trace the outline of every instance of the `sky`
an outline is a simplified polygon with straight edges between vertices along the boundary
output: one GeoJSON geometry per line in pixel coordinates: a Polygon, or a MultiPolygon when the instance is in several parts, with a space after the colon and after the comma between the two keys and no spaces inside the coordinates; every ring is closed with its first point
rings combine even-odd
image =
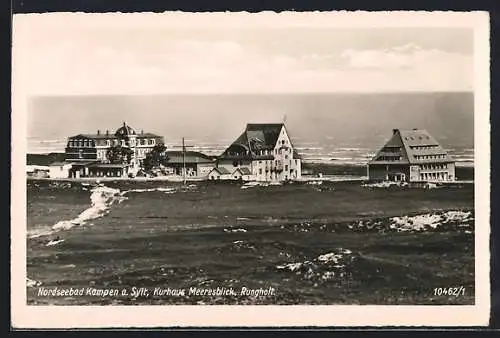
{"type": "Polygon", "coordinates": [[[282,122],[286,115],[289,131],[304,143],[325,141],[334,144],[378,144],[395,128],[425,128],[447,143],[471,145],[473,135],[474,104],[477,91],[475,85],[478,56],[477,49],[478,16],[466,13],[338,13],[225,13],[99,14],[63,13],[15,15],[13,25],[13,104],[14,117],[26,116],[26,120],[15,120],[26,126],[26,136],[36,144],[43,140],[53,140],[63,145],[67,136],[82,133],[94,133],[97,129],[114,131],[124,120],[136,128],[166,136],[167,142],[178,142],[182,136],[194,141],[228,143],[240,134],[246,123],[282,122]]]}
{"type": "Polygon", "coordinates": [[[394,92],[472,91],[474,79],[474,48],[473,29],[466,26],[437,26],[420,21],[413,26],[405,26],[401,21],[391,27],[358,25],[334,25],[332,18],[290,20],[259,21],[257,16],[244,16],[237,20],[224,20],[219,16],[204,16],[204,20],[182,20],[160,14],[153,17],[126,15],[39,15],[14,17],[14,78],[27,96],[104,95],[136,95],[202,93],[287,93],[348,92],[353,93],[394,92]]]}

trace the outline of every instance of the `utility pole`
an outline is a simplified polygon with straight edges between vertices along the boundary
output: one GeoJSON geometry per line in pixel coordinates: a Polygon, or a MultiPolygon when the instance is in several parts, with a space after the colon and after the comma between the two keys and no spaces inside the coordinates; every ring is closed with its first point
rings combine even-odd
{"type": "Polygon", "coordinates": [[[186,170],[185,153],[186,153],[185,148],[185,140],[183,136],[182,141],[182,145],[183,163],[183,180],[184,186],[186,183],[186,170]]]}
{"type": "MultiPolygon", "coordinates": [[[[182,146],[181,144],[182,150],[182,163],[183,161],[182,169],[183,183],[186,184],[186,148],[190,147],[194,147],[193,146],[185,144],[185,139],[186,138],[182,137],[182,146]]],[[[177,148],[180,146],[174,145],[173,148],[177,148]]]]}

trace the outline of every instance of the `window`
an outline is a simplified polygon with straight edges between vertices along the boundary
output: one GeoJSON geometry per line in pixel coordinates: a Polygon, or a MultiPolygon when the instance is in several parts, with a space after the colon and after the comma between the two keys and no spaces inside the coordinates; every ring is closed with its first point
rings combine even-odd
{"type": "Polygon", "coordinates": [[[285,140],[282,140],[282,145],[286,144],[285,143],[285,140]]]}
{"type": "Polygon", "coordinates": [[[288,155],[285,155],[285,159],[288,159],[288,155]]]}
{"type": "Polygon", "coordinates": [[[262,168],[259,168],[259,175],[262,175],[262,168]]]}
{"type": "Polygon", "coordinates": [[[285,171],[288,171],[288,165],[285,165],[285,171]]]}

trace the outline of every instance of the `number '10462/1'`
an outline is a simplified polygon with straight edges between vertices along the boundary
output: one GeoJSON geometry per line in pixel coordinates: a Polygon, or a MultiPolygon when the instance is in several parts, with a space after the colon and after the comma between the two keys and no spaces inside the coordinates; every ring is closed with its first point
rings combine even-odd
{"type": "Polygon", "coordinates": [[[460,286],[458,287],[438,288],[434,288],[434,296],[439,296],[444,295],[451,296],[455,296],[457,297],[461,295],[465,295],[465,288],[464,286],[460,286]]]}

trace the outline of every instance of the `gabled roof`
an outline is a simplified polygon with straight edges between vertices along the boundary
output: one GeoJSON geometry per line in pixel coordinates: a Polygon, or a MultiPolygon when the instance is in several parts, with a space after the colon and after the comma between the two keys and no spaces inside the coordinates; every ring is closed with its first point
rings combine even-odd
{"type": "Polygon", "coordinates": [[[230,174],[230,173],[226,168],[222,167],[216,167],[214,168],[209,172],[216,171],[220,174],[222,175],[226,174],[230,174]]]}
{"type": "Polygon", "coordinates": [[[275,124],[247,124],[246,130],[246,134],[247,140],[249,146],[252,151],[263,149],[270,149],[274,148],[277,142],[280,132],[284,125],[283,123],[279,123],[275,124]]]}
{"type": "MultiPolygon", "coordinates": [[[[226,149],[220,157],[223,158],[232,158],[236,156],[232,154],[236,152],[245,155],[235,157],[244,157],[246,159],[261,159],[267,156],[265,155],[261,155],[261,151],[265,150],[269,151],[273,150],[277,142],[282,129],[285,127],[284,123],[266,123],[262,124],[248,123],[245,130],[227,149],[226,149]]],[[[300,158],[300,157],[294,148],[293,157],[296,158],[300,158]]],[[[272,160],[273,156],[272,153],[269,153],[268,157],[272,160]]]]}
{"type": "Polygon", "coordinates": [[[213,159],[207,155],[200,152],[192,151],[186,151],[184,157],[182,151],[166,151],[168,158],[168,163],[176,164],[183,163],[184,159],[185,159],[185,163],[212,163],[213,159]]]}
{"type": "Polygon", "coordinates": [[[391,137],[372,159],[368,164],[417,164],[434,163],[453,162],[451,157],[442,147],[426,130],[422,129],[402,130],[394,129],[391,137]]]}
{"type": "Polygon", "coordinates": [[[242,168],[238,168],[232,173],[234,174],[238,171],[243,175],[251,175],[251,174],[250,170],[246,167],[240,167],[242,168]]]}

